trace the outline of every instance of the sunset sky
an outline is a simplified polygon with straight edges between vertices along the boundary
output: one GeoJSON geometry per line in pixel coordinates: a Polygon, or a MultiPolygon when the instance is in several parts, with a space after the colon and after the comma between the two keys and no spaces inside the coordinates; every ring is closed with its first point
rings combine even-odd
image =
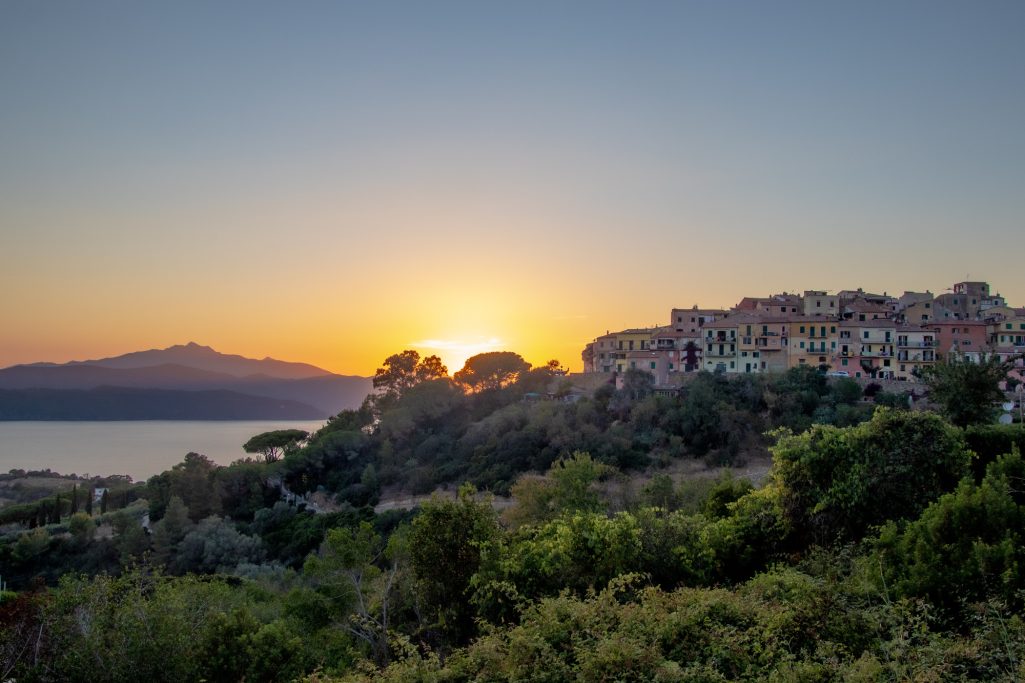
{"type": "Polygon", "coordinates": [[[536,364],[554,357],[579,370],[582,345],[609,329],[667,323],[671,306],[730,306],[743,296],[812,288],[939,291],[967,277],[987,280],[1014,305],[1025,305],[1025,2],[408,2],[48,2],[10,0],[0,3],[0,364],[81,359],[194,341],[226,352],[309,362],[345,374],[371,374],[385,356],[410,347],[454,364],[478,350],[514,349],[536,364]]]}

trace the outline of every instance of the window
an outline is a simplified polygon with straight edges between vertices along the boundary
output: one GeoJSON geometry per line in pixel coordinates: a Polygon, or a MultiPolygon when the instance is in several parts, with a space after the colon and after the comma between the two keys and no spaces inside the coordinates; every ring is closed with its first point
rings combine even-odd
{"type": "Polygon", "coordinates": [[[805,347],[805,342],[803,341],[802,340],[799,344],[799,348],[804,349],[805,347]]]}
{"type": "Polygon", "coordinates": [[[869,339],[869,330],[868,332],[867,330],[863,332],[863,338],[867,339],[868,337],[869,339]]]}
{"type": "Polygon", "coordinates": [[[654,370],[655,368],[656,370],[656,362],[652,361],[651,363],[650,361],[650,369],[654,370]]]}
{"type": "Polygon", "coordinates": [[[730,368],[733,369],[735,368],[735,363],[734,361],[730,361],[730,368]]]}
{"type": "Polygon", "coordinates": [[[821,301],[817,300],[816,303],[816,308],[821,308],[821,301]]]}
{"type": "Polygon", "coordinates": [[[636,362],[632,361],[631,360],[630,365],[631,369],[636,369],[636,362]]]}
{"type": "Polygon", "coordinates": [[[836,328],[835,326],[831,326],[830,328],[830,332],[831,334],[835,334],[836,332],[836,328]]]}
{"type": "Polygon", "coordinates": [[[674,364],[673,363],[669,363],[668,366],[668,368],[671,372],[674,368],[674,364]]]}
{"type": "Polygon", "coordinates": [[[801,326],[800,329],[800,333],[803,334],[805,333],[805,326],[801,326]]]}
{"type": "Polygon", "coordinates": [[[848,364],[848,360],[847,358],[843,358],[841,361],[841,365],[843,366],[847,366],[848,364]]]}

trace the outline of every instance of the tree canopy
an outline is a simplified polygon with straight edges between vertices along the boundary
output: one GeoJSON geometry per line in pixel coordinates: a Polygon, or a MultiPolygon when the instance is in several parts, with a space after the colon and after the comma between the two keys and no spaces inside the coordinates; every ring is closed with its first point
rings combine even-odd
{"type": "Polygon", "coordinates": [[[513,383],[524,373],[530,370],[530,365],[517,353],[506,351],[482,353],[471,357],[465,362],[465,366],[452,377],[455,381],[475,393],[499,389],[513,383]]]}
{"type": "Polygon", "coordinates": [[[309,437],[309,432],[302,430],[292,429],[265,432],[252,437],[243,446],[243,450],[248,453],[261,454],[266,462],[275,462],[288,452],[296,448],[309,437]]]}
{"type": "Polygon", "coordinates": [[[954,424],[961,427],[992,422],[998,412],[997,403],[1004,398],[998,383],[1006,378],[1010,363],[993,354],[976,363],[960,354],[952,353],[940,362],[925,370],[924,378],[929,387],[931,400],[940,405],[943,411],[954,424]]]}

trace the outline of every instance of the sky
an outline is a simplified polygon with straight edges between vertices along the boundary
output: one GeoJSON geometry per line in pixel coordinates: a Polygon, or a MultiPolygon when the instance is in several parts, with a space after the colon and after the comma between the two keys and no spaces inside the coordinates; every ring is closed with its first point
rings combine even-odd
{"type": "Polygon", "coordinates": [[[408,348],[441,355],[454,372],[472,352],[513,349],[537,365],[553,357],[578,370],[583,344],[608,330],[668,323],[671,307],[734,305],[742,296],[808,289],[939,292],[966,278],[987,280],[1013,304],[1025,305],[1022,250],[1025,216],[1025,2],[1011,1],[708,2],[172,2],[5,0],[0,6],[0,364],[93,358],[193,341],[231,353],[309,362],[343,374],[371,374],[386,356],[408,348]]]}

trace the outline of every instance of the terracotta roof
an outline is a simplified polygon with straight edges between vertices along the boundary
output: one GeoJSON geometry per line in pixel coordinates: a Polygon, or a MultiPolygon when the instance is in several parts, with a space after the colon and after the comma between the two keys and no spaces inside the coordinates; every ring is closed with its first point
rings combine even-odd
{"type": "Polygon", "coordinates": [[[698,338],[701,334],[698,332],[682,331],[678,331],[672,328],[661,329],[651,335],[651,339],[662,338],[698,338]]]}
{"type": "Polygon", "coordinates": [[[643,358],[647,359],[652,358],[657,358],[665,354],[665,351],[649,350],[638,350],[628,351],[625,355],[627,359],[634,359],[643,358]]]}
{"type": "Polygon", "coordinates": [[[927,322],[926,326],[930,327],[943,326],[987,326],[990,324],[984,321],[966,320],[937,320],[935,321],[927,322]]]}
{"type": "Polygon", "coordinates": [[[861,312],[871,312],[888,313],[893,312],[891,308],[883,304],[878,304],[862,300],[856,300],[844,306],[844,309],[848,311],[861,312]]]}
{"type": "Polygon", "coordinates": [[[856,320],[845,320],[840,323],[841,327],[848,328],[893,328],[897,327],[897,323],[894,319],[888,318],[875,319],[862,321],[856,320]]]}

